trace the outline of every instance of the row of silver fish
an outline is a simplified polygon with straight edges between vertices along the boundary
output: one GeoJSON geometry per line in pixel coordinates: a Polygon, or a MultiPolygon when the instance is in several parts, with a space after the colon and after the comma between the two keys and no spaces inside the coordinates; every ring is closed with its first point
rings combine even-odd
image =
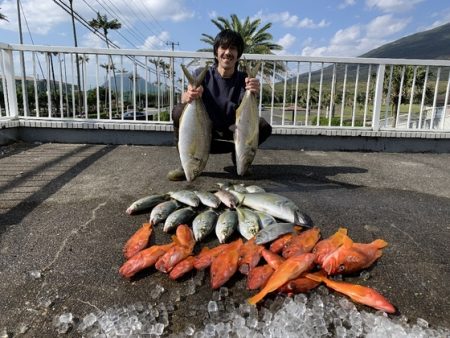
{"type": "Polygon", "coordinates": [[[219,188],[216,192],[202,191],[181,190],[159,195],[153,195],[142,198],[134,202],[127,210],[128,215],[150,211],[149,222],[154,225],[162,223],[164,232],[171,232],[180,224],[192,224],[195,241],[201,241],[214,231],[220,243],[224,243],[237,230],[247,241],[255,236],[257,244],[264,244],[283,234],[295,231],[295,226],[299,225],[307,227],[311,227],[311,220],[307,215],[303,214],[293,201],[281,195],[266,192],[261,188],[257,186],[231,185],[219,184],[219,188]]]}

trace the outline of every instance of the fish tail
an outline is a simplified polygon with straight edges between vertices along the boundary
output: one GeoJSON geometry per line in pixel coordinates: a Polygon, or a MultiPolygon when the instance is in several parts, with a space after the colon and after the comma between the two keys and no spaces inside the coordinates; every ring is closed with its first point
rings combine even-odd
{"type": "Polygon", "coordinates": [[[205,76],[207,71],[208,71],[209,65],[207,64],[199,75],[198,75],[196,79],[183,64],[181,64],[181,68],[182,68],[184,74],[188,80],[188,81],[192,86],[197,87],[201,84],[205,76]]]}
{"type": "Polygon", "coordinates": [[[247,299],[247,302],[252,305],[256,305],[256,303],[257,303],[263,299],[266,294],[266,293],[263,288],[259,293],[258,293],[252,297],[247,299]]]}
{"type": "Polygon", "coordinates": [[[251,66],[248,61],[246,64],[246,69],[247,75],[251,78],[255,78],[259,70],[261,63],[261,61],[259,61],[254,65],[256,66],[252,67],[251,66]]]}
{"type": "Polygon", "coordinates": [[[327,278],[322,274],[316,274],[308,273],[304,275],[310,279],[317,282],[326,282],[327,278]]]}
{"type": "Polygon", "coordinates": [[[374,241],[373,240],[372,244],[379,249],[381,249],[387,246],[388,244],[387,242],[381,239],[378,239],[374,241]]]}

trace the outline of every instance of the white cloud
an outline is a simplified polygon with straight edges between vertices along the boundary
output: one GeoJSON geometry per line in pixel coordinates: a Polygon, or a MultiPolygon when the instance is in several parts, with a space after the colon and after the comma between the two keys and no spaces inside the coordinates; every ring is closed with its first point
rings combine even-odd
{"type": "Polygon", "coordinates": [[[337,31],[331,39],[328,46],[314,46],[311,42],[302,49],[301,54],[305,56],[357,56],[376,48],[383,44],[388,42],[386,38],[403,30],[409,22],[409,19],[396,19],[391,15],[384,15],[375,18],[366,25],[354,25],[337,31]]]}
{"type": "Polygon", "coordinates": [[[385,12],[402,12],[407,11],[412,9],[419,3],[424,0],[366,0],[366,5],[371,8],[375,7],[385,12]]]}
{"type": "Polygon", "coordinates": [[[432,16],[433,18],[437,18],[432,24],[426,27],[421,27],[417,30],[420,31],[432,29],[450,22],[450,8],[446,8],[438,12],[433,13],[432,16]]]}
{"type": "Polygon", "coordinates": [[[148,37],[147,38],[142,46],[139,46],[140,49],[153,50],[157,49],[160,50],[164,49],[168,49],[168,45],[167,47],[166,42],[170,39],[170,35],[167,31],[163,31],[157,36],[153,35],[148,37]]]}
{"type": "MultiPolygon", "coordinates": [[[[22,28],[25,32],[27,22],[31,33],[44,35],[48,34],[53,27],[63,22],[70,20],[70,17],[58,6],[52,0],[42,0],[38,1],[26,0],[21,1],[22,16],[22,28]],[[23,18],[25,16],[26,22],[23,18]]],[[[17,10],[17,5],[16,1],[8,0],[10,1],[3,1],[1,5],[2,10],[2,14],[6,15],[8,21],[0,21],[0,26],[1,28],[13,31],[18,31],[17,10]]]]}
{"type": "Polygon", "coordinates": [[[344,0],[344,2],[339,5],[338,8],[341,9],[348,8],[346,7],[352,6],[356,4],[356,0],[344,0]]]}
{"type": "Polygon", "coordinates": [[[212,11],[208,13],[208,17],[211,19],[214,19],[218,17],[218,13],[217,12],[213,10],[214,11],[212,11]]]}
{"type": "Polygon", "coordinates": [[[282,46],[284,50],[280,51],[275,51],[276,54],[281,55],[286,54],[288,49],[293,45],[296,40],[296,37],[293,35],[289,33],[288,33],[283,36],[283,37],[279,39],[276,43],[282,46]]]}
{"type": "Polygon", "coordinates": [[[328,26],[329,22],[324,19],[318,22],[314,22],[314,20],[307,18],[300,19],[297,15],[291,15],[288,11],[283,12],[275,13],[264,14],[260,11],[254,16],[261,19],[267,21],[274,23],[281,23],[285,27],[307,28],[310,29],[318,28],[322,28],[328,26]]]}

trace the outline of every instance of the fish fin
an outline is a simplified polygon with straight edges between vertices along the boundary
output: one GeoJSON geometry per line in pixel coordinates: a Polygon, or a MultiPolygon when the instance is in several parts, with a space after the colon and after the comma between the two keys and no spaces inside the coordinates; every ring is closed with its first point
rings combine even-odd
{"type": "Polygon", "coordinates": [[[346,228],[340,227],[337,232],[343,234],[343,235],[347,235],[348,231],[346,228]]]}
{"type": "Polygon", "coordinates": [[[247,299],[247,301],[250,305],[254,305],[263,299],[266,294],[265,292],[261,291],[252,297],[247,299]]]}
{"type": "Polygon", "coordinates": [[[345,248],[350,248],[353,244],[353,240],[349,237],[345,235],[343,239],[343,244],[341,245],[345,248]]]}
{"type": "Polygon", "coordinates": [[[308,273],[304,275],[310,279],[317,282],[324,282],[328,279],[323,275],[325,274],[320,275],[316,273],[308,273]]]}

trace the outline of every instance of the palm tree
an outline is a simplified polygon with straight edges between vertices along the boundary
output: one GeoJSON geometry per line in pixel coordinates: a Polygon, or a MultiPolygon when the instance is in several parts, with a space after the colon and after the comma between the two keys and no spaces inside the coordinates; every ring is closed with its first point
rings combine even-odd
{"type": "MultiPolygon", "coordinates": [[[[108,32],[110,30],[116,30],[121,28],[121,23],[116,19],[108,21],[107,15],[102,15],[97,11],[97,18],[93,19],[88,22],[89,26],[97,30],[102,30],[104,35],[107,48],[109,49],[109,45],[108,32]]],[[[115,95],[117,98],[117,84],[116,75],[113,71],[115,87],[115,95]]],[[[112,56],[109,56],[112,67],[114,70],[114,66],[112,56]]],[[[116,100],[116,109],[118,109],[117,104],[116,100]]]]}

